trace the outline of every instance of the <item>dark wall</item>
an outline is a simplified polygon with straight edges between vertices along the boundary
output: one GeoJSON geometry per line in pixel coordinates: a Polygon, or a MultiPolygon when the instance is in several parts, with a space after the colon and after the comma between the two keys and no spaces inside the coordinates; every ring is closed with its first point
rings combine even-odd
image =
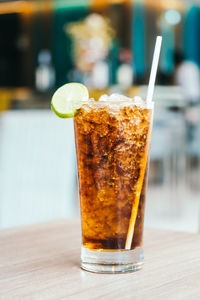
{"type": "Polygon", "coordinates": [[[68,81],[68,73],[72,68],[73,64],[71,54],[71,45],[72,47],[71,38],[64,32],[64,26],[71,22],[77,21],[83,18],[88,15],[89,11],[88,6],[79,6],[77,7],[68,7],[60,9],[55,10],[53,20],[53,63],[55,68],[56,74],[56,86],[58,87],[64,84],[68,81]]]}
{"type": "Polygon", "coordinates": [[[20,73],[20,52],[18,49],[17,43],[19,32],[19,16],[16,14],[8,14],[4,15],[0,15],[0,86],[20,86],[22,79],[20,73]]]}

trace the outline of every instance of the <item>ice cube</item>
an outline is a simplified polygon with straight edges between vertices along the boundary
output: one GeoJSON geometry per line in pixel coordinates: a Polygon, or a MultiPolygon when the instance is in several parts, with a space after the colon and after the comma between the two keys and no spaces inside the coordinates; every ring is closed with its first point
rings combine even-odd
{"type": "Polygon", "coordinates": [[[100,101],[115,101],[113,102],[121,101],[119,102],[123,101],[132,102],[130,101],[134,100],[128,97],[117,93],[114,93],[110,95],[111,96],[105,94],[100,97],[99,100],[100,101]]]}
{"type": "Polygon", "coordinates": [[[105,94],[104,94],[100,96],[99,101],[108,101],[109,100],[109,96],[105,94]]]}
{"type": "Polygon", "coordinates": [[[133,99],[135,104],[144,104],[144,100],[139,96],[135,96],[133,99]]]}

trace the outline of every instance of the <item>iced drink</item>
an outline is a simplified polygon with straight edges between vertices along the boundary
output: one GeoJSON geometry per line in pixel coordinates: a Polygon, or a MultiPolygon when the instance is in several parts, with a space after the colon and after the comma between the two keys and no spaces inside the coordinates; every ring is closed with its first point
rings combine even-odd
{"type": "Polygon", "coordinates": [[[110,96],[104,95],[97,101],[91,99],[79,109],[74,121],[79,182],[79,188],[81,208],[82,234],[82,267],[88,270],[98,272],[121,272],[137,270],[141,267],[143,260],[143,251],[142,244],[147,173],[148,163],[148,154],[151,135],[152,120],[153,108],[147,108],[146,103],[138,97],[134,100],[120,95],[115,94],[110,96]]]}

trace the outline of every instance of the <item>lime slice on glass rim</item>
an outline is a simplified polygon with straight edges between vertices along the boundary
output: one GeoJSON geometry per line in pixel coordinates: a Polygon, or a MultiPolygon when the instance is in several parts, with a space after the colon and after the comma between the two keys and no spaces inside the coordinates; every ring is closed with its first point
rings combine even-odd
{"type": "Polygon", "coordinates": [[[83,102],[88,101],[89,97],[88,89],[83,84],[77,83],[69,83],[64,85],[57,89],[52,98],[51,103],[52,110],[56,113],[55,114],[61,118],[71,118],[75,116],[77,112],[78,109],[82,106],[83,102]]]}

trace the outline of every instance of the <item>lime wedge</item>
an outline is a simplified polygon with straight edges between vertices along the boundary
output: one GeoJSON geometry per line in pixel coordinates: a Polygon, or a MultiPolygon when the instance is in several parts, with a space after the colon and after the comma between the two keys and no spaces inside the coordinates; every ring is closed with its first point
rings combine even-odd
{"type": "Polygon", "coordinates": [[[88,90],[83,84],[77,83],[68,83],[57,89],[52,98],[51,103],[52,110],[60,117],[63,118],[71,118],[75,116],[77,112],[77,108],[78,109],[82,106],[83,102],[88,100],[89,99],[89,95],[88,90]]]}

